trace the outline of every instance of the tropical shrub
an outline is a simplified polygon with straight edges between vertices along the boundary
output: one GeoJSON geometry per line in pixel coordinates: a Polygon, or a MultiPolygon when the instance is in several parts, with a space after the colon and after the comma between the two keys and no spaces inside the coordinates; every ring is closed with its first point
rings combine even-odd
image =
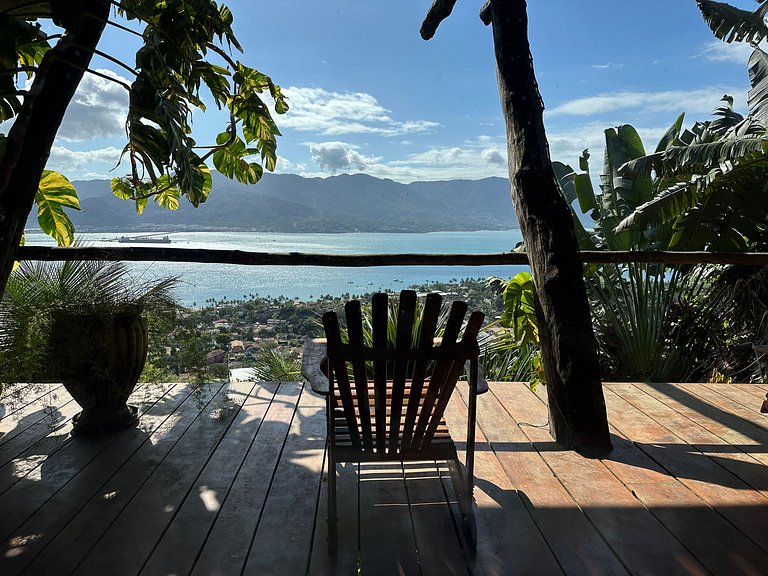
{"type": "Polygon", "coordinates": [[[178,307],[173,297],[173,289],[177,282],[175,276],[154,282],[142,283],[134,282],[129,275],[127,266],[121,262],[64,261],[60,262],[24,262],[12,273],[0,306],[0,383],[57,381],[56,364],[50,361],[53,341],[69,337],[53,330],[55,317],[63,311],[69,314],[107,319],[116,313],[129,310],[142,310],[157,321],[148,325],[154,332],[173,323],[178,307]]]}
{"type": "Polygon", "coordinates": [[[291,381],[302,381],[301,368],[301,360],[290,351],[279,350],[276,346],[268,346],[261,350],[253,367],[255,380],[262,381],[282,382],[291,381]]]}

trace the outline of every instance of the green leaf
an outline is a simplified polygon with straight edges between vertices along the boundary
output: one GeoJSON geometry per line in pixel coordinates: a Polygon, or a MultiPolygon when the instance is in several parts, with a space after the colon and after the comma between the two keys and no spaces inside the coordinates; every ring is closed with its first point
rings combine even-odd
{"type": "Polygon", "coordinates": [[[596,200],[590,176],[587,172],[586,174],[575,174],[573,183],[574,188],[581,212],[585,214],[597,207],[596,200]]]}
{"type": "Polygon", "coordinates": [[[123,200],[132,199],[134,195],[134,190],[131,183],[128,179],[118,178],[113,178],[110,183],[113,194],[117,197],[123,200]]]}
{"type": "MultiPolygon", "coordinates": [[[[233,141],[228,145],[217,150],[212,157],[215,168],[222,174],[231,179],[235,178],[240,182],[246,184],[255,184],[261,177],[263,173],[263,169],[258,163],[249,163],[244,157],[256,153],[254,149],[246,148],[245,144],[239,137],[235,137],[233,141]]],[[[217,140],[220,144],[227,142],[230,138],[227,133],[222,133],[217,136],[217,140]]]]}
{"type": "Polygon", "coordinates": [[[765,19],[768,12],[768,4],[763,3],[757,10],[751,12],[736,8],[726,3],[709,0],[697,0],[698,5],[708,25],[716,37],[728,43],[735,41],[742,41],[757,45],[768,33],[768,29],[765,25],[765,19]]]}
{"type": "Polygon", "coordinates": [[[134,199],[135,205],[135,209],[137,214],[141,215],[146,207],[148,202],[148,197],[138,197],[134,199]]]}
{"type": "Polygon", "coordinates": [[[74,239],[74,227],[70,219],[63,211],[65,207],[79,210],[80,206],[75,188],[67,178],[57,172],[45,170],[38,185],[35,201],[38,207],[38,221],[43,232],[54,238],[60,246],[69,246],[74,239]]]}
{"type": "Polygon", "coordinates": [[[748,104],[750,115],[758,121],[764,126],[768,126],[768,55],[759,48],[755,48],[748,61],[748,69],[751,87],[748,93],[748,104]]]}
{"type": "Polygon", "coordinates": [[[179,206],[180,190],[176,187],[170,184],[170,180],[165,174],[158,182],[158,191],[154,197],[156,203],[163,208],[170,210],[177,210],[179,206]]]}
{"type": "Polygon", "coordinates": [[[69,218],[58,205],[44,202],[38,202],[38,222],[42,231],[56,240],[58,245],[65,247],[71,245],[74,240],[74,235],[75,231],[74,226],[69,218]]]}
{"type": "Polygon", "coordinates": [[[62,207],[67,207],[79,210],[80,206],[76,190],[70,181],[60,173],[48,170],[44,170],[38,186],[38,198],[41,198],[48,202],[56,203],[62,207]]]}
{"type": "Polygon", "coordinates": [[[667,130],[660,140],[656,148],[655,152],[662,152],[674,145],[679,136],[685,116],[685,113],[681,113],[672,125],[667,130]]]}
{"type": "Polygon", "coordinates": [[[503,293],[504,309],[500,321],[501,325],[511,329],[520,346],[531,344],[538,345],[539,341],[535,302],[535,290],[531,274],[522,271],[510,279],[503,293]]]}

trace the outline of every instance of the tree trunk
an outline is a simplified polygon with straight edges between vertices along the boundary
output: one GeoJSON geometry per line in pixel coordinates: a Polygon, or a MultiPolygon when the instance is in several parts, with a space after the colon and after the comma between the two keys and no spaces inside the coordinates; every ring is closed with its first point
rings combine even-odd
{"type": "Polygon", "coordinates": [[[48,159],[53,142],[68,106],[91,60],[95,48],[102,35],[109,14],[110,4],[109,0],[88,0],[83,7],[83,15],[77,30],[67,32],[56,45],[46,53],[28,93],[25,97],[21,110],[9,132],[5,153],[0,162],[0,297],[3,293],[12,268],[15,253],[20,241],[27,218],[33,206],[39,181],[48,159]]]}
{"type": "Polygon", "coordinates": [[[543,122],[543,103],[537,87],[527,33],[526,0],[491,0],[490,4],[500,97],[506,124],[509,172],[512,197],[527,250],[540,306],[539,327],[549,403],[551,433],[561,445],[584,452],[601,453],[611,449],[605,404],[601,384],[597,351],[583,279],[583,271],[569,208],[561,192],[552,167],[543,122]]]}

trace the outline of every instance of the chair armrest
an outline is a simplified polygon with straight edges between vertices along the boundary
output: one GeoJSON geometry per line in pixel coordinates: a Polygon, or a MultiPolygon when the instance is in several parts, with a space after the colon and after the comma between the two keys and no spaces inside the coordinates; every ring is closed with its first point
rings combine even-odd
{"type": "MultiPolygon", "coordinates": [[[[477,388],[477,394],[482,394],[488,391],[488,384],[485,378],[482,366],[478,361],[477,388]]],[[[471,366],[471,360],[467,360],[465,363],[465,368],[467,376],[467,380],[469,381],[470,370],[471,366]]]]}
{"type": "Polygon", "coordinates": [[[301,372],[315,392],[324,395],[329,394],[327,348],[325,337],[306,341],[303,348],[301,372]]]}

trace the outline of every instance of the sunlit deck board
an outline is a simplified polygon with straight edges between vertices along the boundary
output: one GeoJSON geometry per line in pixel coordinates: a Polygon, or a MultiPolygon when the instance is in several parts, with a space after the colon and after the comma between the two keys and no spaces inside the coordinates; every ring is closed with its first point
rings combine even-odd
{"type": "MultiPolygon", "coordinates": [[[[479,399],[476,463],[478,552],[463,549],[451,486],[443,464],[345,465],[338,470],[340,532],[337,559],[328,557],[326,541],[325,417],[322,399],[297,383],[238,383],[206,390],[195,399],[187,385],[142,387],[135,396],[143,414],[140,428],[97,439],[67,437],[75,408],[64,391],[56,390],[53,419],[44,414],[45,397],[0,410],[0,489],[0,574],[303,574],[379,574],[613,574],[761,574],[768,565],[768,416],[759,413],[765,387],[736,384],[606,384],[606,395],[615,451],[606,459],[588,459],[561,449],[547,433],[545,395],[519,383],[496,383],[479,399]],[[220,411],[225,395],[230,398],[230,410],[220,411]]],[[[466,407],[460,389],[450,403],[446,418],[461,451],[466,430],[466,407]]]]}

